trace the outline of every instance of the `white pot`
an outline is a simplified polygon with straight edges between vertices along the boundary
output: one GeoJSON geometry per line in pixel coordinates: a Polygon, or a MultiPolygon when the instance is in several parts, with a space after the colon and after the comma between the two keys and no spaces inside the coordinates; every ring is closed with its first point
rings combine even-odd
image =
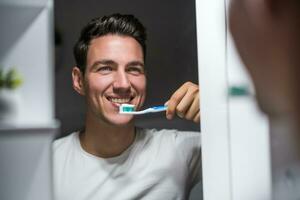
{"type": "Polygon", "coordinates": [[[4,89],[0,89],[0,125],[2,124],[9,125],[17,123],[20,111],[19,112],[20,106],[19,102],[18,93],[14,90],[4,89]]]}

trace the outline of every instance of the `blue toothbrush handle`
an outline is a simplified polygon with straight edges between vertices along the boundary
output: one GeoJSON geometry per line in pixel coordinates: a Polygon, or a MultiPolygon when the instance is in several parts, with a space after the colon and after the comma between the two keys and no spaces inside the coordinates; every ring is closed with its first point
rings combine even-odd
{"type": "Polygon", "coordinates": [[[167,106],[155,106],[151,108],[152,112],[159,112],[167,110],[167,106]]]}
{"type": "Polygon", "coordinates": [[[155,107],[151,107],[147,109],[139,111],[133,111],[121,112],[121,114],[125,114],[138,115],[149,113],[161,112],[167,110],[168,107],[166,106],[153,106],[155,107]]]}

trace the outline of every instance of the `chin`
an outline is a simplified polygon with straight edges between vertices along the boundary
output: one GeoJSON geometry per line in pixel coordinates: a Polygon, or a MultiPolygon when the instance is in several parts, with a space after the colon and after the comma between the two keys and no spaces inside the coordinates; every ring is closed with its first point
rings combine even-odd
{"type": "Polygon", "coordinates": [[[105,117],[107,122],[112,125],[117,126],[126,126],[133,123],[134,119],[135,118],[131,115],[123,115],[117,114],[119,115],[109,116],[105,117]]]}
{"type": "Polygon", "coordinates": [[[264,93],[257,92],[256,98],[257,96],[257,102],[259,107],[261,111],[267,115],[268,115],[269,118],[279,118],[281,117],[293,115],[295,109],[293,107],[293,102],[286,96],[280,96],[276,95],[273,93],[264,92],[264,93]]]}

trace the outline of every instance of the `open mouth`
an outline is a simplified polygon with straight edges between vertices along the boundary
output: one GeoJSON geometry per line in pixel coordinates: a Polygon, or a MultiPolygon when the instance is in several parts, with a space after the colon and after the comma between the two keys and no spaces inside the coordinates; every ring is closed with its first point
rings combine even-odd
{"type": "Polygon", "coordinates": [[[122,104],[130,104],[130,103],[133,99],[135,97],[121,97],[123,98],[117,97],[106,97],[108,101],[113,102],[111,103],[118,105],[116,106],[120,106],[122,104]]]}

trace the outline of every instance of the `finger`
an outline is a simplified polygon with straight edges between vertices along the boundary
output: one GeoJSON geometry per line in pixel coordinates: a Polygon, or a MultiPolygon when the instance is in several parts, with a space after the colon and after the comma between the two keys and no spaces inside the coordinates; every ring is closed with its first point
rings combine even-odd
{"type": "MultiPolygon", "coordinates": [[[[190,87],[187,92],[178,105],[177,104],[176,111],[177,115],[183,118],[184,117],[185,117],[188,110],[192,109],[197,110],[194,112],[197,112],[198,109],[195,107],[197,106],[196,102],[194,103],[196,97],[198,102],[199,99],[198,96],[198,88],[196,87],[190,87]],[[194,106],[191,108],[192,104],[194,106]]],[[[192,118],[194,116],[193,114],[192,118]]],[[[192,113],[192,110],[191,111],[192,113]]]]}
{"type": "Polygon", "coordinates": [[[198,123],[200,123],[200,110],[195,117],[194,116],[193,122],[198,123]]]}
{"type": "Polygon", "coordinates": [[[167,108],[166,116],[168,119],[172,119],[174,117],[176,110],[177,105],[178,105],[186,93],[187,92],[187,88],[185,84],[183,85],[177,90],[175,92],[168,101],[168,110],[167,108]]]}
{"type": "Polygon", "coordinates": [[[198,114],[200,109],[199,104],[199,95],[196,95],[191,105],[185,114],[185,119],[189,120],[193,120],[194,118],[197,114],[197,112],[198,114]]]}
{"type": "Polygon", "coordinates": [[[166,106],[168,106],[169,102],[169,100],[163,104],[166,106]]]}

